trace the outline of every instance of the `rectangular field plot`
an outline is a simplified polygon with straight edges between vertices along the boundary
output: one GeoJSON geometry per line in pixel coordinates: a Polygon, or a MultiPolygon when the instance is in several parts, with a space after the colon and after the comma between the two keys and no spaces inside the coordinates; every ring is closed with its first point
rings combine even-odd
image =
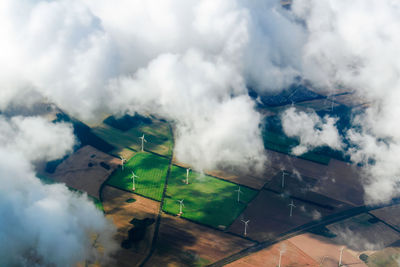
{"type": "Polygon", "coordinates": [[[186,178],[186,169],[176,166],[172,166],[168,183],[168,187],[166,197],[164,201],[163,210],[168,213],[173,214],[178,214],[180,206],[178,200],[184,200],[184,204],[182,217],[204,224],[217,228],[221,228],[228,227],[241,213],[247,205],[256,195],[257,191],[245,187],[241,187],[240,202],[237,201],[237,194],[238,185],[209,176],[202,175],[191,171],[189,177],[189,184],[185,184],[186,178]]]}
{"type": "Polygon", "coordinates": [[[111,185],[124,190],[133,191],[132,170],[138,177],[135,178],[135,185],[136,189],[134,193],[159,201],[161,200],[169,163],[169,159],[145,152],[141,153],[138,153],[127,162],[124,166],[124,171],[121,167],[111,176],[107,183],[111,185]]]}
{"type": "MultiPolygon", "coordinates": [[[[297,140],[284,136],[286,135],[275,133],[276,132],[265,131],[263,134],[264,143],[264,147],[267,149],[291,155],[291,149],[299,144],[297,140]]],[[[297,157],[307,160],[315,162],[321,164],[328,165],[331,158],[323,154],[319,154],[312,152],[308,152],[297,157]]]]}
{"type": "Polygon", "coordinates": [[[137,151],[141,151],[141,142],[139,138],[144,134],[147,141],[144,145],[144,149],[147,151],[151,151],[161,155],[170,156],[172,152],[172,148],[173,138],[168,123],[155,119],[151,120],[149,119],[144,123],[140,123],[130,128],[122,130],[113,126],[106,123],[101,124],[92,128],[93,132],[98,136],[105,140],[116,148],[113,153],[117,154],[121,153],[124,148],[130,148],[137,151]]]}

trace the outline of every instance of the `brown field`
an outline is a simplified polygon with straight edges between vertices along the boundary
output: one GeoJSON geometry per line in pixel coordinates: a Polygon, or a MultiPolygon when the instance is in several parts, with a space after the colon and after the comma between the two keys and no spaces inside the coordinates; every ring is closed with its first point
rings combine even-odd
{"type": "MultiPolygon", "coordinates": [[[[112,219],[117,228],[117,234],[115,238],[119,244],[128,237],[128,230],[132,228],[131,220],[134,219],[156,218],[159,208],[160,203],[149,199],[114,188],[109,186],[105,186],[102,191],[102,197],[104,210],[107,217],[112,219]],[[126,200],[131,198],[135,199],[136,201],[132,203],[127,203],[126,200]]],[[[115,257],[116,262],[117,260],[117,266],[136,266],[140,264],[147,255],[151,246],[151,243],[153,236],[155,224],[153,224],[146,230],[145,238],[130,249],[120,248],[115,257]]]]}
{"type": "Polygon", "coordinates": [[[297,173],[304,177],[313,178],[317,180],[312,190],[316,192],[342,202],[357,206],[363,205],[364,190],[361,184],[361,171],[360,169],[345,162],[331,159],[328,166],[316,163],[306,160],[289,156],[278,152],[269,151],[270,159],[271,163],[274,168],[287,171],[291,173],[297,173]]]}
{"type": "Polygon", "coordinates": [[[328,229],[337,236],[333,240],[339,244],[344,244],[355,251],[380,250],[390,245],[400,239],[400,234],[383,223],[377,220],[368,214],[362,214],[334,224],[332,224],[327,226],[328,229]]]}
{"type": "Polygon", "coordinates": [[[258,241],[263,241],[277,237],[278,235],[301,225],[312,221],[319,218],[321,216],[325,216],[331,214],[332,210],[325,209],[318,206],[312,205],[302,201],[294,200],[294,205],[296,206],[293,210],[293,217],[288,216],[290,211],[289,205],[292,200],[283,196],[264,190],[262,190],[254,200],[249,204],[245,210],[234,222],[229,229],[229,231],[242,235],[244,230],[244,223],[240,220],[250,220],[248,228],[248,237],[258,241]]]}
{"type": "MultiPolygon", "coordinates": [[[[354,94],[347,94],[343,95],[340,95],[334,96],[334,108],[339,105],[344,105],[350,107],[360,107],[368,105],[367,101],[358,95],[354,94]]],[[[323,99],[316,99],[318,100],[313,100],[297,103],[296,106],[297,108],[302,109],[302,108],[307,109],[311,108],[317,111],[320,110],[330,110],[332,104],[330,99],[327,100],[323,99]]],[[[334,93],[336,94],[340,92],[338,92],[334,93]]]]}
{"type": "Polygon", "coordinates": [[[345,162],[331,159],[330,163],[326,171],[326,175],[323,179],[319,179],[313,190],[319,193],[327,196],[356,206],[360,206],[364,204],[364,192],[363,187],[361,183],[361,171],[360,169],[345,162]]]}
{"type": "Polygon", "coordinates": [[[98,199],[99,199],[99,191],[101,186],[112,172],[115,169],[119,166],[120,160],[102,152],[91,146],[84,146],[66,159],[58,166],[55,172],[51,177],[58,182],[64,183],[69,187],[82,191],[87,192],[87,194],[98,199]],[[100,165],[101,161],[110,166],[109,171],[100,165]],[[93,167],[89,167],[90,164],[93,167]]]}
{"type": "Polygon", "coordinates": [[[319,178],[325,175],[327,170],[327,166],[309,161],[304,159],[293,157],[286,154],[281,153],[270,150],[267,150],[271,166],[279,170],[285,170],[292,173],[296,170],[300,175],[318,179],[319,178]]]}
{"type": "MultiPolygon", "coordinates": [[[[302,234],[289,239],[288,240],[297,247],[316,261],[320,266],[327,267],[337,267],[338,265],[340,254],[340,249],[345,245],[334,243],[331,239],[323,237],[318,235],[310,234],[302,234]]],[[[366,266],[358,257],[357,254],[345,247],[343,251],[343,255],[342,262],[345,266],[353,266],[357,267],[366,266]]]]}
{"type": "Polygon", "coordinates": [[[186,266],[205,265],[219,260],[254,244],[253,243],[239,237],[184,220],[178,217],[163,214],[161,222],[156,251],[146,266],[186,266]]]}
{"type": "Polygon", "coordinates": [[[363,96],[355,94],[349,94],[345,95],[334,96],[334,101],[346,106],[353,107],[365,106],[369,104],[368,102],[363,96]]]}
{"type": "Polygon", "coordinates": [[[375,210],[370,212],[372,214],[383,221],[384,221],[393,227],[399,230],[400,231],[400,204],[392,206],[383,208],[375,210]]]}
{"type": "Polygon", "coordinates": [[[313,203],[325,208],[330,209],[334,212],[338,212],[353,207],[348,204],[328,197],[317,193],[312,191],[318,180],[316,179],[303,176],[304,177],[298,177],[297,175],[290,173],[286,173],[284,179],[284,187],[282,187],[282,172],[280,172],[272,178],[270,182],[265,185],[265,188],[273,191],[279,193],[283,193],[290,196],[304,200],[307,202],[313,203]]]}
{"type": "Polygon", "coordinates": [[[299,249],[289,241],[283,241],[270,247],[245,257],[225,266],[230,267],[259,267],[263,266],[268,267],[274,267],[278,266],[279,260],[280,251],[282,251],[281,266],[290,267],[318,267],[320,266],[316,261],[299,249]]]}
{"type": "Polygon", "coordinates": [[[262,189],[266,182],[268,182],[278,171],[279,170],[269,169],[268,170],[265,175],[261,176],[245,175],[240,175],[232,174],[228,172],[220,171],[210,171],[206,172],[206,173],[219,178],[230,181],[234,183],[244,185],[254,189],[258,190],[262,189]]]}
{"type": "MultiPolygon", "coordinates": [[[[265,169],[265,173],[261,175],[239,174],[239,170],[235,173],[227,171],[219,170],[211,170],[213,171],[205,170],[205,174],[220,178],[224,180],[230,181],[234,183],[244,185],[253,189],[260,190],[265,184],[267,182],[275,175],[280,171],[269,167],[265,169]]],[[[175,158],[173,160],[173,164],[179,166],[186,168],[190,168],[190,166],[184,163],[180,162],[175,158]]]]}

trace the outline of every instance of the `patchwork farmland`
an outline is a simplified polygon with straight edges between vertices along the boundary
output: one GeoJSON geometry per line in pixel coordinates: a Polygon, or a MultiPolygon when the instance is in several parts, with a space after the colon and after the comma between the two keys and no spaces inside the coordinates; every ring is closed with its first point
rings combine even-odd
{"type": "MultiPolygon", "coordinates": [[[[122,244],[116,256],[121,266],[169,266],[203,266],[210,265],[221,266],[220,261],[229,262],[234,266],[258,266],[268,259],[272,264],[278,262],[281,245],[269,246],[257,253],[241,254],[248,249],[252,249],[285,236],[294,229],[300,229],[306,225],[317,224],[342,212],[346,212],[362,205],[363,190],[360,184],[359,169],[352,167],[346,162],[327,154],[312,152],[300,158],[290,156],[290,149],[298,142],[273,131],[264,136],[271,165],[265,167],[264,173],[243,173],[225,170],[207,170],[205,174],[191,170],[186,184],[187,168],[191,167],[173,157],[173,138],[169,124],[156,118],[130,117],[119,118],[109,117],[100,124],[94,126],[91,131],[115,148],[107,155],[109,161],[113,163],[111,173],[105,183],[97,185],[100,198],[96,203],[104,205],[104,213],[115,221],[118,229],[117,240],[122,244]],[[144,134],[147,141],[142,152],[139,137],[144,134]],[[292,199],[294,203],[293,217],[289,215],[289,204],[292,199]],[[143,234],[143,239],[134,241],[133,232],[143,234]],[[282,171],[286,172],[284,188],[282,186],[282,171]],[[132,171],[137,175],[133,191],[132,171]],[[244,232],[244,222],[249,220],[246,236],[244,232]],[[119,155],[127,159],[122,168],[119,155]],[[184,205],[180,215],[180,200],[184,205]],[[131,257],[138,259],[132,263],[131,257]]],[[[294,239],[283,244],[293,255],[282,255],[282,263],[297,266],[318,266],[323,259],[320,254],[315,255],[294,239]]],[[[320,228],[311,228],[308,235],[317,240],[321,239],[336,244],[326,246],[336,248],[348,241],[338,238],[337,223],[320,228]]],[[[371,229],[385,229],[384,246],[388,247],[400,237],[381,222],[371,229]]],[[[60,170],[78,169],[79,164],[72,159],[80,155],[79,151],[60,164],[60,170]]],[[[361,266],[365,263],[346,250],[342,259],[347,263],[352,260],[361,266]]],[[[386,254],[364,252],[375,262],[382,261],[386,254]]],[[[337,260],[332,254],[326,263],[337,260]]],[[[363,229],[362,225],[356,224],[352,228],[363,229]]],[[[355,218],[350,211],[346,216],[355,218]]],[[[304,236],[299,234],[300,243],[304,236]]]]}
{"type": "Polygon", "coordinates": [[[127,191],[131,191],[143,196],[159,201],[161,200],[169,163],[169,159],[147,152],[141,152],[136,154],[124,164],[123,170],[121,167],[113,173],[107,182],[107,184],[127,191]],[[138,176],[135,180],[135,191],[133,188],[132,171],[138,176]]]}
{"type": "Polygon", "coordinates": [[[168,187],[163,207],[164,211],[171,214],[179,214],[179,200],[184,200],[184,207],[182,217],[217,228],[225,229],[239,216],[246,206],[256,195],[258,191],[245,187],[241,186],[240,202],[237,201],[237,195],[238,185],[209,176],[191,171],[189,177],[189,184],[185,184],[186,176],[186,169],[176,166],[172,166],[168,183],[168,187]]]}

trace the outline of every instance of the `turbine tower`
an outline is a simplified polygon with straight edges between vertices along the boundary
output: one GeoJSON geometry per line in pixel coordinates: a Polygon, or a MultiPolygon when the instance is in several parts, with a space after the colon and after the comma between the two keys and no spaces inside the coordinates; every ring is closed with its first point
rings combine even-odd
{"type": "Polygon", "coordinates": [[[237,200],[239,204],[240,201],[240,194],[244,194],[243,193],[241,190],[240,185],[237,190],[234,191],[237,192],[237,200]]]}
{"type": "Polygon", "coordinates": [[[144,142],[147,142],[146,138],[145,140],[145,135],[143,134],[144,135],[138,138],[141,139],[141,150],[143,153],[144,149],[144,142]]]}
{"type": "Polygon", "coordinates": [[[250,221],[251,220],[243,221],[245,220],[241,220],[244,224],[245,228],[244,226],[244,236],[247,236],[247,230],[248,224],[250,221]]]}
{"type": "Polygon", "coordinates": [[[344,248],[343,246],[340,250],[340,255],[339,262],[338,266],[341,267],[342,265],[342,257],[344,248]]]}
{"type": "Polygon", "coordinates": [[[189,184],[189,173],[191,169],[189,168],[187,169],[186,170],[186,184],[189,184]]]}
{"type": "Polygon", "coordinates": [[[335,99],[333,92],[330,94],[325,98],[324,104],[325,106],[328,99],[331,103],[331,112],[333,112],[334,106],[334,97],[335,99]]]}
{"type": "Polygon", "coordinates": [[[282,250],[279,250],[279,260],[278,267],[281,267],[281,260],[283,252],[282,250]]]}
{"type": "Polygon", "coordinates": [[[178,215],[180,215],[184,212],[182,211],[184,204],[183,203],[184,199],[180,200],[177,201],[180,203],[180,211],[178,215]]]}
{"type": "Polygon", "coordinates": [[[132,177],[131,175],[133,185],[132,188],[132,189],[134,192],[136,188],[135,187],[135,178],[139,178],[139,176],[135,175],[135,174],[132,170],[132,177]]]}
{"type": "Polygon", "coordinates": [[[290,208],[290,217],[292,217],[292,212],[294,207],[295,208],[296,207],[293,202],[293,199],[289,205],[288,205],[290,208]]]}
{"type": "Polygon", "coordinates": [[[121,166],[123,172],[124,169],[124,164],[126,161],[126,159],[122,156],[120,156],[121,162],[121,166]]]}

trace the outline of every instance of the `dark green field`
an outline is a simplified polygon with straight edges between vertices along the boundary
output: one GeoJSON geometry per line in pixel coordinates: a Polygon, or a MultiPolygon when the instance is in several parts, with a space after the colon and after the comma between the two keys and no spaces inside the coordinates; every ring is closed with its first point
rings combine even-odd
{"type": "MultiPolygon", "coordinates": [[[[291,155],[291,149],[299,144],[297,140],[287,137],[283,134],[278,134],[274,132],[263,132],[264,145],[266,149],[268,149],[279,152],[291,155]]],[[[300,158],[319,163],[321,164],[328,165],[330,160],[330,157],[322,154],[318,154],[313,152],[308,152],[298,157],[300,158]]]]}
{"type": "Polygon", "coordinates": [[[113,145],[116,149],[111,152],[118,155],[124,148],[129,148],[137,151],[141,151],[141,140],[138,138],[144,134],[147,141],[144,146],[145,150],[154,152],[161,155],[168,156],[172,155],[172,150],[173,138],[168,123],[153,119],[151,123],[142,123],[124,131],[104,123],[93,128],[92,129],[95,134],[109,143],[113,145]]]}
{"type": "Polygon", "coordinates": [[[131,180],[132,170],[140,177],[135,178],[136,189],[134,193],[159,201],[161,200],[169,163],[169,159],[146,152],[139,152],[124,165],[124,171],[120,168],[114,172],[107,182],[107,184],[111,185],[124,190],[132,191],[132,178],[131,180]]]}
{"type": "Polygon", "coordinates": [[[172,166],[168,184],[167,194],[163,206],[163,210],[171,214],[175,214],[179,213],[179,204],[178,200],[184,199],[184,205],[182,217],[204,224],[215,227],[216,228],[221,225],[228,227],[241,213],[249,202],[255,197],[257,191],[245,187],[241,187],[241,202],[237,203],[237,193],[238,185],[212,177],[190,172],[189,185],[184,184],[186,177],[186,169],[176,166],[172,166]]]}

